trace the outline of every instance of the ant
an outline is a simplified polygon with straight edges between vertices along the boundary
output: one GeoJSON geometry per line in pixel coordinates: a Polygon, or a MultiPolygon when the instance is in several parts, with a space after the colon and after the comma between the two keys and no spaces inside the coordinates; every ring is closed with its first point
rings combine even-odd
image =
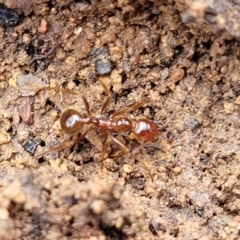
{"type": "MultiPolygon", "coordinates": [[[[127,117],[122,117],[123,114],[128,113],[137,109],[142,106],[148,102],[148,100],[143,101],[134,105],[123,110],[120,110],[114,113],[109,117],[104,116],[105,111],[111,100],[111,95],[110,91],[103,82],[99,80],[104,90],[108,95],[106,99],[103,103],[100,110],[100,116],[95,117],[91,115],[89,104],[85,96],[80,95],[84,103],[88,117],[84,117],[81,113],[76,110],[72,109],[68,109],[63,112],[60,117],[60,125],[62,130],[66,133],[72,135],[82,129],[83,125],[91,125],[88,129],[77,138],[69,142],[65,142],[37,156],[37,158],[48,153],[71,147],[77,143],[84,139],[88,132],[94,130],[98,130],[102,134],[106,134],[107,136],[106,140],[103,146],[102,155],[102,162],[106,158],[107,152],[112,140],[123,150],[114,155],[118,157],[129,153],[130,151],[127,147],[113,136],[114,133],[122,133],[131,132],[133,135],[135,140],[141,144],[131,153],[134,153],[141,148],[152,142],[156,142],[158,136],[158,132],[159,128],[157,124],[147,118],[131,119],[127,117]]],[[[63,89],[63,92],[73,93],[78,95],[76,92],[66,91],[63,89]]],[[[58,91],[62,91],[61,89],[55,89],[58,91]]]]}

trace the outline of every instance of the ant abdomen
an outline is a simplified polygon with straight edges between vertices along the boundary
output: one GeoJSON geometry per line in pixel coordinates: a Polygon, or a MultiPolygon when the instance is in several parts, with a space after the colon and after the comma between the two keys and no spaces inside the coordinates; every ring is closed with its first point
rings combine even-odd
{"type": "Polygon", "coordinates": [[[147,119],[138,119],[134,121],[133,122],[133,126],[132,131],[136,140],[140,142],[154,142],[157,140],[158,132],[158,125],[153,122],[147,119]]]}
{"type": "Polygon", "coordinates": [[[61,127],[64,132],[69,134],[73,134],[80,131],[82,127],[83,123],[82,121],[83,117],[79,112],[73,109],[67,109],[67,110],[63,112],[60,118],[60,123],[61,127]]]}

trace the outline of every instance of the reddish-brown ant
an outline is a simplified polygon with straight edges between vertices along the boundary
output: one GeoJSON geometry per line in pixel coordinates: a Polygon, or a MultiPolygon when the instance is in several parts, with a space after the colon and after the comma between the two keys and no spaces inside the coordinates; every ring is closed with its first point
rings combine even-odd
{"type": "Polygon", "coordinates": [[[60,118],[60,125],[63,131],[68,134],[72,135],[82,129],[83,125],[91,125],[88,129],[78,137],[72,141],[63,143],[37,156],[38,157],[51,152],[60,150],[64,148],[70,147],[84,139],[88,132],[93,130],[97,130],[101,133],[107,135],[107,139],[103,145],[102,156],[103,161],[106,157],[108,148],[109,148],[111,141],[113,141],[123,150],[118,153],[114,156],[121,156],[130,152],[128,148],[116,138],[113,135],[113,133],[121,133],[132,132],[135,139],[141,144],[134,152],[141,147],[146,145],[148,143],[157,141],[158,131],[159,127],[152,121],[148,119],[144,118],[135,119],[131,119],[127,117],[120,117],[120,115],[130,112],[137,109],[143,105],[148,102],[147,100],[136,104],[123,110],[118,111],[114,113],[109,117],[104,116],[105,111],[111,100],[111,95],[105,84],[99,80],[101,84],[108,96],[102,105],[100,112],[100,116],[96,117],[93,117],[90,111],[89,103],[85,97],[81,96],[85,105],[87,113],[87,117],[85,117],[79,112],[73,109],[68,109],[63,112],[60,118]]]}

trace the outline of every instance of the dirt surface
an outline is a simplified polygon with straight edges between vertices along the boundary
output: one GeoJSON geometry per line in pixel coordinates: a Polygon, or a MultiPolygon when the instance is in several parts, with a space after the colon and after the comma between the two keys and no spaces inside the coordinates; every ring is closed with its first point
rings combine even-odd
{"type": "MultiPolygon", "coordinates": [[[[4,4],[20,13],[19,23],[14,27],[4,23],[0,30],[0,73],[0,162],[0,239],[187,239],[239,239],[240,223],[240,147],[240,122],[239,117],[240,93],[239,42],[231,36],[212,34],[213,25],[195,21],[198,17],[207,19],[204,14],[197,15],[194,6],[181,1],[136,1],[124,0],[90,1],[6,0],[4,4]],[[134,151],[140,144],[129,133],[113,134],[117,139],[130,150],[129,154],[119,157],[113,156],[121,149],[113,142],[108,149],[108,158],[101,164],[104,134],[90,130],[85,139],[71,147],[41,154],[63,143],[69,143],[90,126],[85,126],[73,135],[65,134],[61,129],[59,120],[62,112],[70,108],[78,110],[83,116],[87,113],[81,94],[87,98],[93,116],[99,116],[102,104],[108,95],[101,85],[101,80],[111,92],[111,100],[104,116],[109,117],[115,112],[143,101],[146,105],[123,115],[131,119],[146,118],[159,124],[159,139],[138,151],[134,151]],[[188,17],[194,14],[195,20],[188,17]]],[[[220,26],[215,21],[216,31],[223,29],[230,33],[228,24],[220,26]]]]}

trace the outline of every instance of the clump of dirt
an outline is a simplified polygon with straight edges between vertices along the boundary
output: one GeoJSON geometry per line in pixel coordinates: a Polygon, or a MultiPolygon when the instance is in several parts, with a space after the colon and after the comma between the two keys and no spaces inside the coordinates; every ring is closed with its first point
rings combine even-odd
{"type": "Polygon", "coordinates": [[[221,15],[218,1],[204,3],[193,1],[150,1],[146,0],[132,1],[91,1],[9,0],[4,2],[8,8],[13,8],[19,15],[17,26],[5,25],[0,28],[0,110],[0,159],[1,163],[0,194],[0,239],[238,239],[240,223],[239,209],[240,143],[239,137],[240,131],[239,113],[240,97],[239,43],[233,36],[238,38],[238,34],[232,34],[230,24],[220,25],[222,18],[226,24],[231,14],[221,15]],[[96,118],[101,112],[102,106],[108,105],[104,116],[110,118],[114,113],[130,107],[139,102],[139,108],[133,107],[133,111],[123,111],[123,116],[133,119],[147,118],[159,126],[159,140],[142,146],[130,133],[113,134],[117,141],[106,144],[106,135],[97,129],[88,132],[85,138],[73,145],[73,143],[90,125],[81,126],[73,135],[65,134],[60,126],[59,118],[66,109],[74,109],[84,116],[91,115],[96,118]],[[117,156],[120,150],[118,141],[129,150],[129,154],[117,156]],[[216,33],[223,30],[231,35],[213,35],[212,30],[216,33]],[[108,104],[109,91],[112,96],[108,104]],[[208,7],[215,8],[214,14],[208,7]],[[89,103],[89,113],[86,107],[89,103]]]}
{"type": "Polygon", "coordinates": [[[139,213],[130,214],[132,210],[121,206],[119,201],[124,187],[120,184],[107,184],[103,179],[94,179],[81,183],[75,178],[69,174],[65,174],[53,172],[50,167],[43,166],[34,172],[30,171],[24,171],[14,174],[8,173],[0,183],[4,188],[1,194],[0,222],[2,230],[0,234],[0,239],[14,239],[18,238],[31,239],[61,239],[65,237],[73,239],[89,239],[93,236],[98,239],[105,239],[106,237],[118,239],[123,239],[132,236],[145,227],[138,224],[138,220],[144,213],[139,211],[139,213]]]}
{"type": "Polygon", "coordinates": [[[210,27],[212,31],[219,35],[221,34],[233,36],[239,40],[240,38],[239,32],[240,28],[240,25],[238,20],[240,15],[239,16],[240,5],[238,2],[222,0],[213,1],[213,0],[204,1],[192,0],[180,1],[176,0],[176,5],[177,3],[178,8],[181,12],[182,19],[184,23],[197,22],[201,24],[206,23],[210,27]]]}

